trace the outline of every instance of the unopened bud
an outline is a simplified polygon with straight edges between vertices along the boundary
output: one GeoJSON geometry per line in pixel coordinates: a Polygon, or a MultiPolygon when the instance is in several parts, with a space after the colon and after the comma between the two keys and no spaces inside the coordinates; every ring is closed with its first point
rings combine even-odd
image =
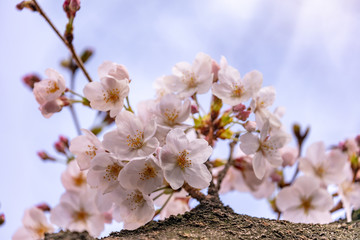
{"type": "Polygon", "coordinates": [[[51,210],[50,206],[46,203],[43,203],[36,205],[37,208],[45,212],[49,212],[51,210]]]}
{"type": "Polygon", "coordinates": [[[235,112],[241,112],[245,110],[246,108],[247,107],[243,104],[239,104],[234,106],[233,106],[232,110],[235,112]]]}
{"type": "Polygon", "coordinates": [[[85,49],[83,53],[82,53],[80,57],[83,63],[86,63],[91,56],[92,56],[94,52],[93,49],[85,49]]]}
{"type": "Polygon", "coordinates": [[[191,114],[194,114],[199,113],[199,109],[197,105],[192,104],[191,107],[191,114]]]}
{"type": "Polygon", "coordinates": [[[56,150],[57,151],[60,153],[65,153],[63,154],[67,153],[65,151],[66,147],[64,143],[60,141],[56,142],[55,141],[54,147],[56,150]]]}
{"type": "Polygon", "coordinates": [[[220,66],[219,65],[216,61],[212,59],[212,68],[213,78],[213,82],[216,82],[218,79],[218,71],[220,70],[220,66]]]}
{"type": "Polygon", "coordinates": [[[80,0],[65,0],[63,4],[63,8],[66,13],[68,18],[74,18],[76,14],[76,13],[80,8],[80,0]]]}
{"type": "Polygon", "coordinates": [[[0,215],[0,225],[4,224],[5,222],[5,216],[2,212],[0,215]]]}
{"type": "Polygon", "coordinates": [[[244,128],[249,132],[252,132],[256,130],[256,122],[252,121],[248,121],[244,124],[244,128]]]}
{"type": "Polygon", "coordinates": [[[270,175],[270,177],[273,183],[274,182],[279,182],[283,179],[282,178],[281,172],[275,171],[270,175]]]}
{"type": "Polygon", "coordinates": [[[55,161],[55,158],[54,158],[50,156],[44,151],[41,151],[37,152],[37,155],[43,160],[48,160],[55,161]]]}
{"type": "Polygon", "coordinates": [[[68,149],[69,145],[69,141],[67,137],[63,136],[60,135],[59,137],[59,141],[63,143],[64,143],[64,144],[68,149]]]}
{"type": "Polygon", "coordinates": [[[22,9],[26,8],[32,11],[37,11],[36,5],[32,2],[34,1],[23,1],[19,3],[16,6],[17,9],[20,10],[24,10],[22,9]]]}
{"type": "Polygon", "coordinates": [[[23,83],[29,87],[29,88],[33,89],[36,82],[40,82],[40,80],[41,80],[39,76],[35,74],[29,74],[25,75],[22,79],[23,83]]]}

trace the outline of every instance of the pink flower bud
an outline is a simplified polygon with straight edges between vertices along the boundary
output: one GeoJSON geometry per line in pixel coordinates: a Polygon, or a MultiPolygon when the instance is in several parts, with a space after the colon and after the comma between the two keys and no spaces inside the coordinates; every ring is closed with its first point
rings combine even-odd
{"type": "Polygon", "coordinates": [[[244,124],[244,128],[249,132],[252,132],[256,130],[256,122],[252,121],[248,121],[244,124]]]}
{"type": "Polygon", "coordinates": [[[56,142],[55,141],[54,147],[56,150],[57,151],[60,153],[64,153],[65,155],[65,151],[66,147],[64,143],[60,141],[56,142]]]}
{"type": "Polygon", "coordinates": [[[67,137],[63,136],[60,135],[59,137],[59,141],[63,143],[64,143],[64,144],[68,149],[69,145],[69,141],[67,137]]]}
{"type": "Polygon", "coordinates": [[[198,106],[194,104],[192,104],[191,107],[191,113],[194,114],[198,113],[199,111],[198,106]]]}
{"type": "Polygon", "coordinates": [[[29,87],[29,88],[33,89],[36,82],[40,82],[40,77],[39,79],[38,75],[34,74],[29,74],[25,75],[22,79],[23,83],[29,87]]]}
{"type": "Polygon", "coordinates": [[[245,121],[247,120],[251,113],[251,111],[241,111],[243,112],[239,112],[236,116],[236,118],[241,119],[239,120],[245,121]]]}
{"type": "Polygon", "coordinates": [[[46,203],[43,203],[36,205],[37,208],[45,212],[49,212],[51,210],[50,206],[46,203]]]}
{"type": "Polygon", "coordinates": [[[2,212],[0,215],[0,225],[4,224],[5,222],[5,216],[2,212]]]}
{"type": "Polygon", "coordinates": [[[55,158],[54,158],[50,156],[44,151],[41,151],[37,152],[37,155],[43,160],[48,160],[55,161],[55,158]]]}
{"type": "Polygon", "coordinates": [[[66,13],[68,18],[74,18],[76,14],[76,13],[80,8],[80,0],[65,0],[63,4],[63,8],[66,13]]]}
{"type": "Polygon", "coordinates": [[[246,108],[247,107],[243,104],[239,104],[234,106],[233,107],[233,111],[236,112],[241,112],[245,110],[246,108]]]}
{"type": "Polygon", "coordinates": [[[220,70],[220,66],[219,65],[216,61],[212,59],[212,68],[213,78],[213,82],[216,82],[218,79],[218,71],[220,70]]]}

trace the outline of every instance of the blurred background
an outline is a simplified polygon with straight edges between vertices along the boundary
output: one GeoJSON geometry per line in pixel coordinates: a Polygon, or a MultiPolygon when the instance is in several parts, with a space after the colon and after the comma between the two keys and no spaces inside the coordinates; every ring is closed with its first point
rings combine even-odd
{"type": "MultiPolygon", "coordinates": [[[[286,113],[282,120],[288,132],[294,122],[311,127],[310,135],[305,145],[322,140],[329,146],[360,133],[359,82],[360,70],[360,2],[355,0],[215,0],[151,1],[141,0],[125,1],[121,0],[83,1],[74,23],[74,45],[78,52],[90,47],[94,50],[94,55],[86,66],[92,78],[97,80],[97,67],[106,59],[126,66],[132,79],[129,97],[134,108],[139,101],[155,97],[151,90],[153,81],[160,76],[170,74],[173,65],[181,61],[192,62],[198,52],[205,52],[218,61],[223,54],[231,65],[238,69],[242,75],[254,69],[261,71],[264,77],[263,86],[273,85],[277,91],[277,98],[274,106],[285,106],[286,113]]],[[[69,84],[69,73],[60,66],[60,61],[69,56],[68,51],[40,15],[26,9],[20,12],[15,9],[16,1],[0,1],[0,102],[1,106],[0,171],[0,212],[5,213],[6,223],[0,227],[0,239],[10,239],[20,224],[25,209],[42,202],[55,206],[64,190],[60,181],[60,175],[66,166],[58,163],[42,162],[35,153],[42,149],[54,154],[53,145],[60,134],[72,138],[77,136],[68,108],[48,119],[42,116],[33,95],[21,80],[26,73],[37,73],[44,78],[45,69],[51,67],[61,72],[69,84]]],[[[236,212],[260,217],[275,218],[266,200],[257,201],[246,193],[228,193],[223,198],[224,202],[234,208],[236,212]]],[[[63,33],[67,18],[62,9],[62,1],[38,1],[53,22],[63,33]]],[[[76,107],[80,116],[81,127],[87,128],[93,125],[94,114],[76,107]]],[[[78,71],[76,86],[80,93],[87,82],[82,73],[78,71]]],[[[105,235],[110,231],[119,229],[119,224],[107,227],[105,235]]]]}

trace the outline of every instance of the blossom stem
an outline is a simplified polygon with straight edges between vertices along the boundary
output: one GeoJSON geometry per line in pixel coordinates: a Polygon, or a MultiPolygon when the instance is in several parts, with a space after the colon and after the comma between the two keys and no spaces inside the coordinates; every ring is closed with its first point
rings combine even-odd
{"type": "Polygon", "coordinates": [[[234,148],[237,142],[239,135],[236,135],[234,140],[229,144],[230,150],[228,160],[225,165],[222,171],[220,171],[218,175],[218,179],[216,187],[216,191],[218,192],[220,190],[221,184],[228,170],[233,163],[233,154],[234,148]]]}
{"type": "Polygon", "coordinates": [[[169,189],[172,189],[167,186],[165,187],[159,188],[153,191],[152,193],[154,193],[158,191],[169,189]]]}
{"type": "Polygon", "coordinates": [[[127,110],[133,113],[134,113],[134,112],[131,107],[128,96],[126,98],[127,106],[129,106],[125,109],[127,110]]]}
{"type": "Polygon", "coordinates": [[[80,94],[75,92],[71,89],[68,88],[66,91],[70,92],[71,94],[77,96],[81,98],[86,98],[80,94]]]}
{"type": "Polygon", "coordinates": [[[72,55],[73,59],[74,59],[78,66],[82,71],[89,82],[92,82],[92,80],[90,76],[84,66],[82,61],[76,53],[73,45],[69,42],[62,36],[58,30],[45,13],[37,2],[36,0],[33,0],[34,5],[35,5],[37,10],[39,13],[46,21],[58,36],[67,47],[70,51],[72,55]]]}
{"type": "Polygon", "coordinates": [[[160,209],[155,212],[154,217],[158,215],[159,213],[160,215],[160,213],[165,207],[166,206],[173,195],[174,192],[172,192],[163,205],[160,209]]]}
{"type": "Polygon", "coordinates": [[[157,195],[157,196],[153,198],[153,202],[154,201],[164,194],[164,192],[161,192],[161,193],[157,195]]]}

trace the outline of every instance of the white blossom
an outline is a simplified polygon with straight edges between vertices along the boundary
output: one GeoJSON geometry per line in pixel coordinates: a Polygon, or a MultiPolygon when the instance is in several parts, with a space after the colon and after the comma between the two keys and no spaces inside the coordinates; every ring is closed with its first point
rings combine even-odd
{"type": "Polygon", "coordinates": [[[331,217],[330,210],[333,205],[332,197],[326,190],[320,187],[320,182],[316,179],[312,177],[308,176],[302,176],[295,180],[295,182],[290,187],[286,187],[279,192],[276,199],[276,205],[283,215],[283,219],[286,220],[299,223],[322,223],[320,224],[328,223],[332,220],[331,217]]]}
{"type": "Polygon", "coordinates": [[[91,235],[95,237],[99,236],[104,229],[105,217],[97,208],[94,201],[95,193],[94,191],[78,192],[74,192],[70,191],[63,194],[60,199],[60,203],[51,210],[50,221],[65,230],[76,231],[80,232],[84,231],[88,231],[91,235]]]}
{"type": "Polygon", "coordinates": [[[115,157],[115,156],[108,153],[101,153],[96,156],[91,163],[91,166],[88,172],[87,177],[87,181],[90,186],[97,188],[103,193],[107,193],[113,191],[116,187],[120,185],[118,179],[120,172],[124,168],[124,163],[115,157]]]}
{"type": "Polygon", "coordinates": [[[159,145],[158,140],[154,136],[156,129],[156,124],[154,120],[150,121],[146,125],[137,117],[132,113],[128,111],[122,111],[116,118],[117,129],[107,133],[104,135],[103,144],[105,148],[116,155],[123,160],[130,160],[136,158],[140,158],[145,157],[153,153],[159,145]]]}
{"type": "Polygon", "coordinates": [[[138,189],[142,192],[146,194],[150,194],[151,192],[155,190],[163,184],[163,176],[162,169],[157,165],[156,161],[152,155],[148,157],[143,159],[137,160],[133,160],[126,164],[120,173],[119,178],[120,183],[124,188],[129,189],[138,189]]]}
{"type": "Polygon", "coordinates": [[[125,79],[119,80],[114,77],[109,75],[104,77],[100,79],[100,82],[91,82],[86,85],[83,90],[85,96],[90,102],[90,106],[94,109],[101,111],[110,111],[110,117],[115,117],[122,110],[123,106],[124,99],[128,96],[129,92],[129,80],[125,79]]]}
{"type": "Polygon", "coordinates": [[[153,219],[155,212],[154,204],[151,198],[147,195],[136,189],[134,190],[128,190],[123,188],[120,186],[113,191],[114,192],[109,193],[114,202],[114,206],[113,216],[115,220],[120,222],[123,221],[124,223],[124,229],[132,230],[137,228],[145,224],[153,219]]]}
{"type": "Polygon", "coordinates": [[[69,191],[81,191],[87,188],[88,187],[86,177],[87,171],[81,171],[76,161],[71,161],[67,166],[66,170],[62,173],[61,177],[61,181],[65,189],[69,191]]]}
{"type": "Polygon", "coordinates": [[[213,80],[212,65],[212,61],[211,57],[206,54],[202,53],[198,53],[195,58],[195,60],[192,65],[186,62],[181,62],[176,64],[173,69],[173,75],[168,76],[164,77],[164,82],[166,87],[170,90],[177,93],[181,98],[185,98],[190,97],[195,93],[202,94],[208,92],[211,86],[213,80]]]}
{"type": "Polygon", "coordinates": [[[35,240],[44,239],[45,235],[45,233],[50,233],[54,232],[54,228],[48,221],[43,211],[37,208],[37,207],[33,207],[26,210],[22,219],[23,226],[17,229],[17,230],[12,237],[12,240],[35,240]]]}
{"type": "Polygon", "coordinates": [[[323,142],[316,142],[308,147],[306,153],[306,157],[300,158],[299,161],[299,168],[304,174],[312,176],[318,179],[321,183],[326,185],[333,184],[339,184],[344,181],[348,172],[347,171],[348,166],[347,161],[347,156],[338,149],[334,149],[326,153],[325,150],[325,146],[323,142]]]}
{"type": "Polygon", "coordinates": [[[247,101],[257,93],[260,89],[262,84],[263,79],[261,73],[255,70],[248,73],[241,79],[240,74],[236,69],[228,65],[225,57],[222,57],[220,64],[221,67],[218,73],[218,82],[213,83],[212,87],[212,91],[214,95],[221,99],[225,103],[234,106],[247,101]]]}
{"type": "Polygon", "coordinates": [[[100,79],[108,76],[115,78],[115,79],[120,81],[125,79],[130,80],[128,72],[124,65],[117,64],[113,62],[109,61],[105,61],[99,66],[98,71],[98,75],[100,79]]]}
{"type": "Polygon", "coordinates": [[[183,130],[177,128],[169,132],[166,138],[166,144],[160,151],[160,164],[164,172],[164,177],[173,189],[177,189],[181,187],[185,180],[190,186],[201,189],[208,187],[212,177],[204,163],[208,160],[212,152],[212,149],[204,139],[198,139],[189,141],[183,130]]]}
{"type": "Polygon", "coordinates": [[[243,152],[248,155],[251,154],[255,154],[252,162],[254,171],[257,178],[261,179],[264,177],[267,167],[268,162],[272,167],[277,167],[281,166],[283,160],[278,150],[284,146],[289,140],[289,136],[282,131],[278,131],[273,134],[274,135],[268,136],[270,124],[268,120],[264,125],[260,132],[260,138],[252,133],[246,133],[239,138],[241,142],[240,147],[243,152]]]}
{"type": "Polygon", "coordinates": [[[104,148],[103,148],[101,143],[97,137],[90,131],[86,129],[81,129],[84,134],[85,135],[78,136],[73,139],[70,143],[70,147],[69,148],[70,152],[76,156],[76,160],[81,170],[85,170],[89,168],[90,167],[90,163],[91,161],[97,154],[105,152],[104,148]]]}

